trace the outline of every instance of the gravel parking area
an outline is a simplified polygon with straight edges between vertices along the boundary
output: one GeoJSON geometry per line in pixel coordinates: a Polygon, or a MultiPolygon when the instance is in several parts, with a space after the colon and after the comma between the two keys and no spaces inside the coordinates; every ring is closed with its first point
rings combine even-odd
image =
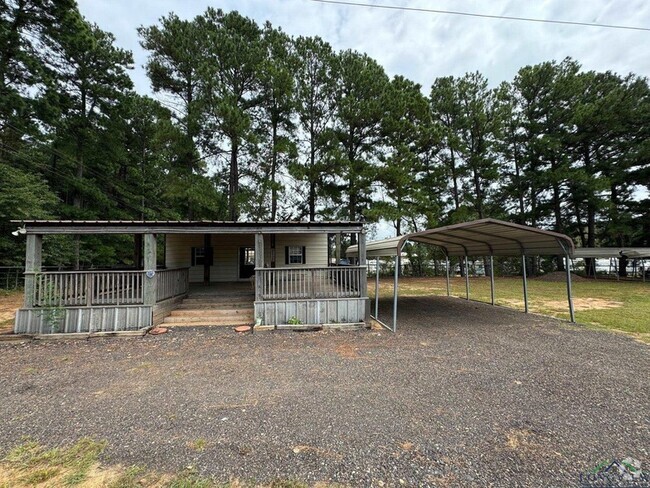
{"type": "MultiPolygon", "coordinates": [[[[605,459],[636,458],[648,469],[650,442],[650,348],[623,335],[592,330],[549,319],[453,298],[400,298],[400,328],[397,334],[377,330],[353,332],[267,332],[241,336],[222,328],[177,329],[158,337],[34,343],[21,345],[0,344],[0,408],[5,419],[0,425],[0,452],[9,449],[27,435],[49,446],[73,442],[84,436],[108,440],[105,462],[142,465],[163,471],[174,471],[191,466],[218,479],[330,481],[359,486],[489,486],[577,486],[580,472],[588,471],[605,459]]],[[[389,301],[384,302],[383,313],[388,316],[389,301]]]]}

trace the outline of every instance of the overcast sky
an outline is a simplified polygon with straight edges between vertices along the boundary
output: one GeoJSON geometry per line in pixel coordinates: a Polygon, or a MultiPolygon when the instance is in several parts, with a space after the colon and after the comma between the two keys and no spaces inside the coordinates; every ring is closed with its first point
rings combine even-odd
{"type": "MultiPolygon", "coordinates": [[[[610,70],[623,74],[631,72],[650,77],[650,32],[620,30],[591,27],[568,26],[367,8],[316,3],[310,0],[226,0],[218,1],[178,0],[78,0],[81,11],[87,18],[116,36],[118,46],[134,51],[136,66],[132,74],[137,90],[141,93],[151,92],[142,66],[146,60],[146,54],[139,46],[136,28],[141,25],[148,26],[157,22],[159,18],[173,11],[182,18],[191,18],[201,13],[209,6],[226,10],[235,10],[262,23],[267,20],[292,35],[319,35],[338,49],[354,49],[368,54],[379,61],[390,75],[401,74],[423,85],[426,92],[437,76],[461,75],[469,71],[480,71],[495,85],[504,80],[511,80],[520,67],[552,59],[559,60],[569,56],[579,61],[585,69],[610,70]]],[[[488,14],[650,27],[650,0],[493,0],[489,2],[477,0],[358,0],[363,3],[377,3],[488,14]]]]}

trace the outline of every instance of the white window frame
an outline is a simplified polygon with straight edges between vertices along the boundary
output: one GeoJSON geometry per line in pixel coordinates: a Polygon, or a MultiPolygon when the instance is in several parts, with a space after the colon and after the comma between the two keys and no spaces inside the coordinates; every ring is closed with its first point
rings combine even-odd
{"type": "Polygon", "coordinates": [[[303,246],[288,246],[288,264],[292,265],[301,264],[305,264],[303,250],[303,246]]]}

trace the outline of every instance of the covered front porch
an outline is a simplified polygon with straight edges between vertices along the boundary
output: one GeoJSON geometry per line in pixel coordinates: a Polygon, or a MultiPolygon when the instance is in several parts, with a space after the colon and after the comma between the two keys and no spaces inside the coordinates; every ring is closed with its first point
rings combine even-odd
{"type": "MultiPolygon", "coordinates": [[[[14,332],[24,334],[38,334],[80,332],[102,332],[144,329],[162,323],[172,312],[181,307],[188,294],[216,297],[245,292],[251,299],[253,312],[246,320],[259,327],[273,328],[283,324],[363,323],[367,318],[368,306],[365,253],[354,266],[339,266],[340,248],[330,253],[329,236],[336,236],[339,243],[341,234],[354,234],[361,248],[365,249],[365,235],[360,223],[244,222],[216,222],[24,221],[19,232],[26,235],[25,304],[16,314],[14,332]],[[49,234],[118,234],[133,234],[135,242],[141,242],[141,269],[108,270],[42,271],[42,237],[49,234]],[[165,252],[158,256],[159,236],[164,236],[165,252]]],[[[205,315],[200,325],[226,325],[211,322],[217,315],[219,305],[215,304],[214,313],[205,315]]]]}

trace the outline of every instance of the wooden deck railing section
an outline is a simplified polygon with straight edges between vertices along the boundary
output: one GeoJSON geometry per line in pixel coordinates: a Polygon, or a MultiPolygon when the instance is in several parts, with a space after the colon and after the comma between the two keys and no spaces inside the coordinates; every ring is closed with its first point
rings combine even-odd
{"type": "MultiPolygon", "coordinates": [[[[80,271],[46,272],[36,274],[33,301],[34,307],[71,307],[125,305],[144,305],[144,288],[143,283],[146,278],[145,271],[135,270],[121,270],[119,271],[80,271]]],[[[156,302],[188,293],[188,268],[161,270],[156,272],[157,285],[156,302]]]]}
{"type": "Polygon", "coordinates": [[[363,296],[361,290],[362,278],[366,272],[366,268],[362,266],[347,266],[345,267],[301,268],[268,268],[256,270],[256,284],[258,300],[286,300],[309,299],[358,298],[363,296]]]}
{"type": "Polygon", "coordinates": [[[160,270],[156,273],[158,278],[157,287],[157,303],[167,299],[187,294],[189,287],[189,268],[176,268],[172,269],[160,270]]]}

